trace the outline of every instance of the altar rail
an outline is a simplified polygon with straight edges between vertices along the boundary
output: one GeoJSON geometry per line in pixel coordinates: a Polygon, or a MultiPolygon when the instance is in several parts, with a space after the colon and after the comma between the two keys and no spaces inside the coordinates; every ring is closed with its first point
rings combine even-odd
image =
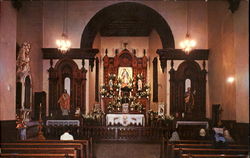
{"type": "Polygon", "coordinates": [[[81,128],[80,133],[81,137],[86,138],[92,137],[96,141],[135,141],[156,142],[160,142],[164,135],[164,137],[166,137],[170,135],[170,131],[166,128],[145,127],[112,127],[94,126],[86,126],[81,128]]]}

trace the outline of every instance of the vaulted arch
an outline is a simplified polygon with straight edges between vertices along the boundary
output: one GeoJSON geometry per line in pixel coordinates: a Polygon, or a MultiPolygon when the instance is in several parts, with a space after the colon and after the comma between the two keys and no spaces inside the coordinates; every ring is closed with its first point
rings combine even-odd
{"type": "MultiPolygon", "coordinates": [[[[145,35],[153,29],[155,29],[159,35],[162,43],[162,48],[175,48],[174,39],[172,32],[169,26],[163,17],[157,12],[151,8],[145,5],[137,3],[131,2],[123,2],[125,3],[120,3],[109,6],[97,12],[89,22],[85,28],[82,34],[81,43],[81,48],[92,48],[95,37],[97,33],[101,31],[104,34],[110,28],[110,24],[112,24],[110,30],[115,30],[115,27],[120,27],[118,26],[126,27],[129,32],[121,33],[117,33],[115,36],[120,34],[125,35],[132,36],[131,34],[141,33],[145,35]],[[131,33],[131,28],[136,28],[134,29],[131,33]],[[144,32],[140,32],[140,30],[144,30],[144,32]],[[130,27],[131,24],[134,27],[130,27]]],[[[106,33],[110,35],[110,32],[106,33]]]]}

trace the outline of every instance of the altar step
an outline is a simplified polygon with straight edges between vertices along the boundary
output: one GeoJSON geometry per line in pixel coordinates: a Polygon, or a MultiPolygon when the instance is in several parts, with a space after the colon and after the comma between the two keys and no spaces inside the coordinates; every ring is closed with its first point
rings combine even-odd
{"type": "Polygon", "coordinates": [[[95,158],[160,158],[160,144],[154,144],[134,143],[120,143],[100,142],[98,143],[94,143],[94,152],[95,158]]]}

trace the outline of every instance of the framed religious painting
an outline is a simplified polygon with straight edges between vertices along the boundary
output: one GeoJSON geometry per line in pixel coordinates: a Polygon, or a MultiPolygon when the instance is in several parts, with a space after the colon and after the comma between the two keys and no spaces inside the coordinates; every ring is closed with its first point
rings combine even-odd
{"type": "Polygon", "coordinates": [[[125,87],[128,86],[128,87],[132,85],[133,77],[133,68],[131,67],[119,67],[118,70],[118,80],[120,81],[121,85],[121,87],[125,87]]]}

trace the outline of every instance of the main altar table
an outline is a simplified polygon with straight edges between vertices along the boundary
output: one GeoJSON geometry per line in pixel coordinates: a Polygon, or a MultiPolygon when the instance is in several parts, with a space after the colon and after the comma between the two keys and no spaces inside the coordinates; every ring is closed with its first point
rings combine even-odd
{"type": "Polygon", "coordinates": [[[145,118],[143,114],[107,114],[106,117],[106,125],[109,126],[107,125],[112,125],[121,124],[123,126],[127,126],[131,124],[136,125],[141,125],[145,126],[145,118]]]}

